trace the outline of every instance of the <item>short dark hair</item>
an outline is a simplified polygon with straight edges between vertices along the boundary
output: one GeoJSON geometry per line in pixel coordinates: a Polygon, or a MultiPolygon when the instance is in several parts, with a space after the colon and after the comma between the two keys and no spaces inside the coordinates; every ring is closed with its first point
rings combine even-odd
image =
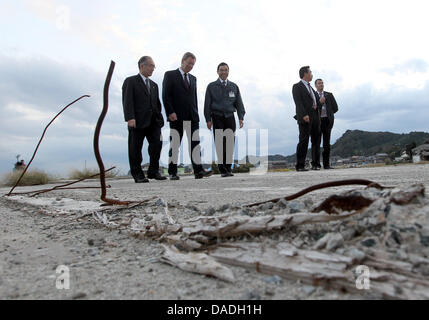
{"type": "Polygon", "coordinates": [[[309,66],[304,66],[300,68],[299,73],[300,78],[303,79],[305,73],[309,73],[308,72],[310,68],[309,66]]]}
{"type": "Polygon", "coordinates": [[[144,56],[140,58],[138,62],[138,67],[140,70],[140,66],[145,63],[150,59],[152,58],[149,56],[144,56]]]}
{"type": "Polygon", "coordinates": [[[182,60],[186,60],[191,57],[192,58],[196,60],[196,56],[192,53],[191,52],[187,52],[183,55],[182,60]]]}
{"type": "Polygon", "coordinates": [[[220,68],[220,67],[224,66],[228,67],[228,71],[229,69],[229,67],[227,63],[223,62],[222,62],[218,65],[217,70],[218,72],[220,68]]]}
{"type": "Polygon", "coordinates": [[[315,83],[316,86],[318,81],[322,81],[323,83],[323,80],[319,78],[320,79],[316,79],[314,83],[315,83]]]}

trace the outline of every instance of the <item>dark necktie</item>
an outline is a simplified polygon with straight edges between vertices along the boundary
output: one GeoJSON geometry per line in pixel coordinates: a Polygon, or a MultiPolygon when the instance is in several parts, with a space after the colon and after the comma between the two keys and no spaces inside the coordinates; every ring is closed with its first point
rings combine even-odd
{"type": "Polygon", "coordinates": [[[187,73],[184,73],[184,80],[186,89],[189,89],[190,85],[187,75],[187,73]]]}
{"type": "Polygon", "coordinates": [[[150,83],[148,78],[146,78],[145,82],[146,80],[146,86],[149,94],[150,92],[150,83]]]}
{"type": "Polygon", "coordinates": [[[309,82],[308,85],[310,90],[310,94],[312,98],[313,102],[313,109],[317,110],[315,109],[317,109],[314,93],[313,90],[309,82]]]}
{"type": "Polygon", "coordinates": [[[222,82],[223,86],[226,86],[226,81],[224,79],[222,82]]]}

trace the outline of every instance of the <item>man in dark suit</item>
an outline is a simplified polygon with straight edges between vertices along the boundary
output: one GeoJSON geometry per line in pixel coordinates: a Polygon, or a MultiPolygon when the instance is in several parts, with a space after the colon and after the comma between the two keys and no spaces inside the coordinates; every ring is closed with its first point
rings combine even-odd
{"type": "Polygon", "coordinates": [[[218,65],[217,71],[219,79],[209,84],[206,91],[204,109],[204,113],[209,131],[213,126],[216,150],[218,161],[218,167],[222,177],[228,177],[233,176],[232,172],[232,168],[235,138],[236,124],[234,114],[236,111],[238,113],[239,125],[242,129],[244,119],[245,111],[239,88],[236,84],[228,80],[229,70],[229,66],[223,62],[218,65]]]}
{"type": "Polygon", "coordinates": [[[161,130],[164,124],[164,120],[161,111],[161,104],[159,98],[159,93],[157,84],[149,79],[155,68],[154,60],[148,56],[144,56],[138,61],[139,74],[127,78],[124,82],[122,88],[122,98],[125,121],[128,123],[128,151],[131,175],[132,175],[136,183],[145,183],[150,181],[148,179],[164,180],[167,179],[159,174],[159,160],[162,147],[161,130]],[[142,160],[142,151],[143,143],[145,136],[149,143],[148,151],[150,158],[150,165],[147,173],[149,178],[146,178],[141,166],[142,160]]]}
{"type": "Polygon", "coordinates": [[[162,97],[167,117],[170,124],[170,137],[169,166],[168,171],[170,176],[170,180],[179,180],[177,173],[177,166],[179,150],[183,135],[184,130],[188,136],[189,153],[193,167],[195,178],[198,179],[210,176],[213,172],[208,172],[203,169],[201,162],[200,138],[198,133],[199,127],[199,121],[197,97],[197,90],[196,77],[188,73],[192,70],[197,58],[192,53],[188,52],[184,54],[181,63],[181,67],[175,70],[167,71],[164,76],[162,97]]]}
{"type": "Polygon", "coordinates": [[[296,154],[297,158],[296,167],[296,171],[308,171],[305,167],[305,161],[307,153],[309,139],[311,136],[312,150],[312,170],[320,170],[320,111],[321,103],[325,103],[324,98],[321,100],[310,84],[312,80],[313,76],[309,66],[304,66],[299,70],[299,74],[301,81],[293,85],[292,93],[296,108],[296,114],[294,118],[296,119],[299,127],[299,141],[296,154]]]}
{"type": "Polygon", "coordinates": [[[338,110],[338,106],[333,94],[329,92],[324,91],[324,83],[322,79],[318,79],[314,82],[320,99],[325,98],[325,103],[322,105],[320,113],[321,119],[321,135],[323,142],[323,154],[322,152],[323,159],[323,163],[324,169],[332,169],[330,165],[330,141],[331,133],[334,123],[334,115],[338,110]]]}

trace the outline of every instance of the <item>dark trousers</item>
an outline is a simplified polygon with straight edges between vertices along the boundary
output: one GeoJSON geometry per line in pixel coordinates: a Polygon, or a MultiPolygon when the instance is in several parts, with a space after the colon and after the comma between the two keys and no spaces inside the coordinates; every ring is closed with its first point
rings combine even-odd
{"type": "Polygon", "coordinates": [[[320,162],[320,151],[321,127],[320,120],[318,117],[317,120],[312,121],[311,124],[311,129],[310,134],[311,138],[312,158],[312,163],[311,163],[313,167],[321,167],[320,162]]]}
{"type": "Polygon", "coordinates": [[[320,121],[318,115],[315,113],[318,111],[314,111],[314,115],[310,116],[310,123],[298,123],[299,127],[299,141],[296,152],[297,158],[296,168],[304,168],[308,147],[309,140],[311,136],[312,152],[312,166],[320,166],[320,121]]]}
{"type": "Polygon", "coordinates": [[[232,170],[233,156],[234,152],[235,138],[236,124],[234,116],[227,117],[216,115],[212,115],[212,119],[215,145],[218,161],[218,167],[220,172],[223,173],[231,172],[232,170]]]}
{"type": "Polygon", "coordinates": [[[144,174],[141,165],[143,159],[142,154],[142,150],[144,139],[146,138],[149,144],[148,151],[150,159],[150,165],[147,173],[150,175],[156,174],[159,170],[159,160],[162,147],[161,134],[161,129],[153,119],[150,126],[144,129],[128,127],[128,152],[131,175],[135,178],[140,177],[144,177],[144,174]]]}
{"type": "Polygon", "coordinates": [[[178,120],[176,121],[170,122],[170,141],[169,160],[169,164],[168,171],[170,175],[177,175],[177,166],[180,146],[182,141],[184,131],[186,132],[188,140],[189,150],[189,156],[190,156],[194,172],[194,174],[201,172],[203,169],[201,162],[201,156],[200,139],[199,134],[195,132],[199,129],[199,122],[187,121],[182,121],[178,120]]]}
{"type": "Polygon", "coordinates": [[[333,126],[333,121],[332,124],[328,117],[324,117],[322,118],[321,119],[321,133],[323,144],[323,154],[322,152],[323,160],[323,166],[325,167],[329,167],[330,165],[330,143],[331,133],[333,126]]]}

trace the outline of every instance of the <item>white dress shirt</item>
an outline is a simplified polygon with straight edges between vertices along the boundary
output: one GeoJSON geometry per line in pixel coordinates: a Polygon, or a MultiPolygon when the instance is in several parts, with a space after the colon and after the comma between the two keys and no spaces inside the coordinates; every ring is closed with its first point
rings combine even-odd
{"type": "MultiPolygon", "coordinates": [[[[224,79],[223,81],[220,77],[219,80],[221,83],[222,85],[223,83],[224,79]]],[[[225,83],[225,87],[228,83],[228,80],[226,78],[225,83]]]]}
{"type": "MultiPolygon", "coordinates": [[[[327,117],[327,114],[326,103],[322,105],[321,115],[319,116],[323,117],[327,117]]],[[[318,92],[320,98],[325,96],[324,91],[320,92],[318,92]]]]}
{"type": "Polygon", "coordinates": [[[146,79],[149,80],[149,78],[145,77],[143,74],[139,73],[143,80],[146,85],[146,79]]]}

